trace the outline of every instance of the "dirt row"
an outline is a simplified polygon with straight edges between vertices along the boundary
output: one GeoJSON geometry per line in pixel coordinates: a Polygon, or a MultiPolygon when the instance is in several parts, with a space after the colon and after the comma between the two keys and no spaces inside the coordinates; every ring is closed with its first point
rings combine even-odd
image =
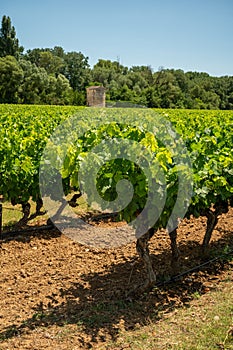
{"type": "MultiPolygon", "coordinates": [[[[150,321],[155,322],[161,318],[163,314],[180,307],[188,306],[195,293],[203,294],[215,289],[222,280],[233,280],[231,257],[226,253],[233,249],[233,208],[227,214],[223,214],[214,232],[207,257],[202,257],[200,247],[205,231],[206,218],[202,218],[183,221],[178,230],[178,241],[181,257],[177,266],[171,268],[171,254],[169,236],[164,232],[158,232],[151,241],[150,246],[151,257],[158,281],[168,280],[172,275],[188,270],[208,259],[221,254],[221,258],[199,270],[183,277],[180,281],[155,288],[149,292],[131,297],[128,292],[145,281],[146,271],[135,250],[135,242],[117,248],[105,249],[96,249],[77,243],[55,230],[27,233],[1,242],[0,275],[1,287],[0,310],[0,349],[31,349],[77,349],[104,348],[104,344],[117,338],[122,329],[134,329],[150,321]]],[[[110,228],[117,223],[108,222],[95,224],[110,228]]]]}

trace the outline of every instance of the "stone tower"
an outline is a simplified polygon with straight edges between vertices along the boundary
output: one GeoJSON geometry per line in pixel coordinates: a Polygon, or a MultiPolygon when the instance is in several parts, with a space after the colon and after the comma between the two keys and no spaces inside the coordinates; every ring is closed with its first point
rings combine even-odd
{"type": "Polygon", "coordinates": [[[87,88],[86,87],[87,95],[87,106],[92,107],[105,107],[105,88],[101,86],[91,86],[87,88]]]}

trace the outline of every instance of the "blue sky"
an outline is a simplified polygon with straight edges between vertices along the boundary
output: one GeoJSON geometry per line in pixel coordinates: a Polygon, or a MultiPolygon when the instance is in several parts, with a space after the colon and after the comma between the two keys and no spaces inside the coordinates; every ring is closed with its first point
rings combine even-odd
{"type": "Polygon", "coordinates": [[[89,62],[91,66],[97,62],[99,58],[114,60],[119,59],[122,64],[130,67],[137,65],[150,65],[156,72],[161,65],[165,68],[179,68],[185,71],[203,71],[215,76],[228,75],[233,75],[233,0],[146,0],[120,0],[116,1],[98,0],[42,0],[35,2],[31,0],[0,0],[0,16],[5,15],[10,16],[18,37],[25,50],[37,47],[41,48],[58,46],[62,46],[66,51],[81,51],[84,55],[89,57],[89,62]]]}

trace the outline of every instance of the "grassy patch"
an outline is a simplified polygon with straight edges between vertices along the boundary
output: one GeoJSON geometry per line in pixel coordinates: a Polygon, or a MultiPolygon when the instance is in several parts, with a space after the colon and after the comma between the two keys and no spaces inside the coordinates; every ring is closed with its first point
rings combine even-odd
{"type": "Polygon", "coordinates": [[[3,209],[2,222],[3,228],[6,227],[10,227],[16,224],[22,217],[21,205],[17,205],[13,207],[10,203],[6,202],[4,202],[3,205],[3,209]]]}
{"type": "MultiPolygon", "coordinates": [[[[21,205],[20,204],[13,206],[10,202],[4,201],[2,204],[3,210],[2,219],[2,223],[3,229],[12,229],[19,221],[23,216],[22,209],[21,205]]],[[[39,215],[35,215],[36,211],[36,203],[31,200],[29,202],[31,206],[30,211],[30,217],[28,223],[28,224],[33,225],[44,223],[46,223],[47,219],[49,218],[47,214],[39,215]]],[[[78,206],[72,209],[77,215],[81,215],[87,212],[88,208],[87,204],[83,198],[84,197],[82,197],[77,200],[78,206]]],[[[68,195],[66,200],[70,200],[72,197],[72,195],[68,195]]],[[[44,213],[46,209],[42,208],[41,211],[44,213]]]]}
{"type": "Polygon", "coordinates": [[[147,325],[131,331],[122,331],[117,341],[107,345],[99,349],[121,349],[125,348],[145,350],[160,349],[185,350],[208,350],[220,349],[229,350],[233,349],[233,287],[232,282],[223,282],[219,290],[194,298],[189,307],[181,309],[177,309],[173,312],[163,317],[159,322],[155,323],[149,320],[147,325]]]}

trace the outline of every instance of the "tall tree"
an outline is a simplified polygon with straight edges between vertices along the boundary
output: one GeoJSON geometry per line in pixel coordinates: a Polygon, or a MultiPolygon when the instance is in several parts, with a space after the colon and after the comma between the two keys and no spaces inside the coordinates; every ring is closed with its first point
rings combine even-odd
{"type": "Polygon", "coordinates": [[[9,16],[4,15],[2,18],[2,22],[0,32],[0,57],[4,57],[8,55],[13,56],[18,59],[20,55],[23,51],[23,47],[19,45],[19,41],[16,37],[16,32],[14,26],[11,25],[11,20],[9,16]]]}
{"type": "Polygon", "coordinates": [[[45,90],[48,85],[48,75],[44,68],[37,67],[36,64],[32,63],[27,60],[20,60],[20,66],[23,71],[23,78],[21,84],[19,88],[19,99],[20,103],[35,104],[43,103],[42,95],[46,95],[45,90]]]}
{"type": "Polygon", "coordinates": [[[8,56],[0,58],[0,103],[17,103],[18,101],[18,90],[23,78],[23,71],[19,65],[18,61],[14,57],[10,56],[8,56]]]}
{"type": "Polygon", "coordinates": [[[23,78],[20,86],[18,95],[20,103],[28,103],[33,104],[37,103],[58,104],[71,104],[73,96],[72,93],[72,89],[69,84],[69,81],[61,73],[57,76],[50,74],[42,67],[37,67],[35,63],[31,63],[30,61],[26,60],[20,60],[20,65],[23,71],[23,78]]]}
{"type": "Polygon", "coordinates": [[[53,74],[58,75],[64,65],[63,63],[63,59],[59,57],[54,55],[50,52],[46,51],[42,52],[41,51],[39,59],[38,66],[44,68],[47,72],[49,74],[53,74]]]}
{"type": "Polygon", "coordinates": [[[74,90],[80,91],[84,91],[90,80],[90,74],[88,61],[88,57],[86,57],[80,52],[69,52],[65,55],[64,60],[64,67],[61,73],[68,79],[71,86],[74,90]]]}

